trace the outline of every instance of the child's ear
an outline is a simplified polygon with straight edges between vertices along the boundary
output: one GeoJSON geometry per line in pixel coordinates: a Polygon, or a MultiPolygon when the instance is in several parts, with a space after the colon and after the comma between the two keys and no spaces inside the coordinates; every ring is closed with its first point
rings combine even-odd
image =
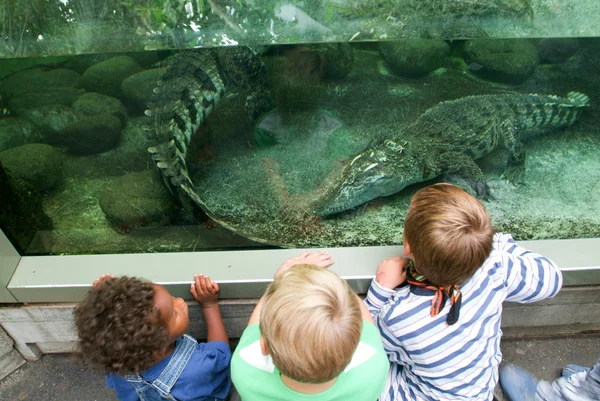
{"type": "Polygon", "coordinates": [[[404,249],[403,256],[408,257],[412,257],[412,251],[409,243],[405,240],[404,241],[404,245],[403,243],[404,249]]]}
{"type": "Polygon", "coordinates": [[[269,351],[266,342],[262,336],[260,337],[260,341],[261,351],[264,356],[265,356],[269,355],[269,351]]]}

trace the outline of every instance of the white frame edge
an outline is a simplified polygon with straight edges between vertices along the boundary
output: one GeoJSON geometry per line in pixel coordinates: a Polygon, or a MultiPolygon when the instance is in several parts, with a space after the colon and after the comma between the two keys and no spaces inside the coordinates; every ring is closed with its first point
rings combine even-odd
{"type": "MultiPolygon", "coordinates": [[[[18,302],[77,302],[83,298],[96,278],[103,274],[138,276],[165,285],[173,295],[190,299],[189,288],[193,275],[203,273],[221,285],[221,299],[258,298],[272,279],[273,273],[281,262],[300,253],[302,249],[264,250],[139,254],[77,255],[69,256],[23,256],[7,288],[18,302]]],[[[600,285],[600,238],[583,239],[519,241],[520,245],[554,260],[563,270],[565,285],[600,285]]],[[[326,248],[336,262],[331,269],[347,280],[358,293],[366,293],[378,263],[388,257],[401,254],[404,248],[400,246],[382,246],[378,247],[326,248]]]]}

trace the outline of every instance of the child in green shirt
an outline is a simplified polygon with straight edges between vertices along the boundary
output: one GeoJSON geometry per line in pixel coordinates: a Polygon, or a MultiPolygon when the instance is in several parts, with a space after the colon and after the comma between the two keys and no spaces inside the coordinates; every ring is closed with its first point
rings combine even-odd
{"type": "Polygon", "coordinates": [[[307,252],[284,263],[275,274],[275,279],[257,305],[234,353],[231,365],[232,380],[243,401],[289,401],[304,400],[327,401],[376,401],[385,387],[389,369],[389,362],[382,346],[380,336],[366,307],[342,278],[325,268],[334,262],[325,252],[312,253],[307,252]]]}

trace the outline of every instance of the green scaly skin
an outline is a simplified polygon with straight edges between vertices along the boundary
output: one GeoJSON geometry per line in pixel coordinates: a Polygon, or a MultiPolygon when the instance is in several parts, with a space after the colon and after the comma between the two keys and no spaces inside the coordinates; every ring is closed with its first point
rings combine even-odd
{"type": "Polygon", "coordinates": [[[150,117],[145,128],[147,136],[155,144],[148,148],[168,189],[177,196],[189,212],[195,203],[205,210],[205,204],[197,193],[189,176],[186,160],[187,151],[193,135],[207,118],[225,94],[226,86],[234,85],[247,91],[246,110],[250,120],[254,122],[274,107],[268,87],[266,69],[259,56],[249,48],[241,47],[208,49],[193,51],[185,51],[178,53],[170,63],[154,91],[146,115],[150,117]]]}
{"type": "Polygon", "coordinates": [[[580,116],[584,108],[589,106],[589,98],[582,93],[570,92],[566,98],[550,95],[528,94],[512,94],[471,96],[441,103],[428,110],[401,135],[387,139],[357,155],[344,168],[340,178],[314,210],[315,214],[325,216],[353,208],[378,197],[394,194],[410,185],[432,179],[443,174],[458,174],[470,182],[477,193],[482,194],[486,187],[483,174],[474,161],[500,147],[507,149],[509,166],[523,166],[525,155],[522,141],[538,134],[573,124],[580,116]],[[410,134],[410,141],[400,140],[403,136],[408,138],[410,134]]]}

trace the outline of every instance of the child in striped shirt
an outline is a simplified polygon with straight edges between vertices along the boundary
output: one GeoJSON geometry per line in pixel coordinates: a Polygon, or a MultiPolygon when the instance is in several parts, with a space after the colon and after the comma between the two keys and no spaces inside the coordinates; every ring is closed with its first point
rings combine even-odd
{"type": "Polygon", "coordinates": [[[562,285],[562,275],[557,266],[547,258],[519,247],[509,234],[494,233],[488,213],[479,201],[460,188],[447,184],[438,184],[419,190],[413,198],[405,220],[404,237],[404,255],[386,260],[380,264],[365,301],[380,331],[385,349],[392,365],[386,389],[380,397],[380,401],[405,400],[492,400],[494,388],[498,380],[498,366],[502,357],[500,350],[502,304],[505,300],[526,303],[542,300],[556,295],[562,285]]]}

